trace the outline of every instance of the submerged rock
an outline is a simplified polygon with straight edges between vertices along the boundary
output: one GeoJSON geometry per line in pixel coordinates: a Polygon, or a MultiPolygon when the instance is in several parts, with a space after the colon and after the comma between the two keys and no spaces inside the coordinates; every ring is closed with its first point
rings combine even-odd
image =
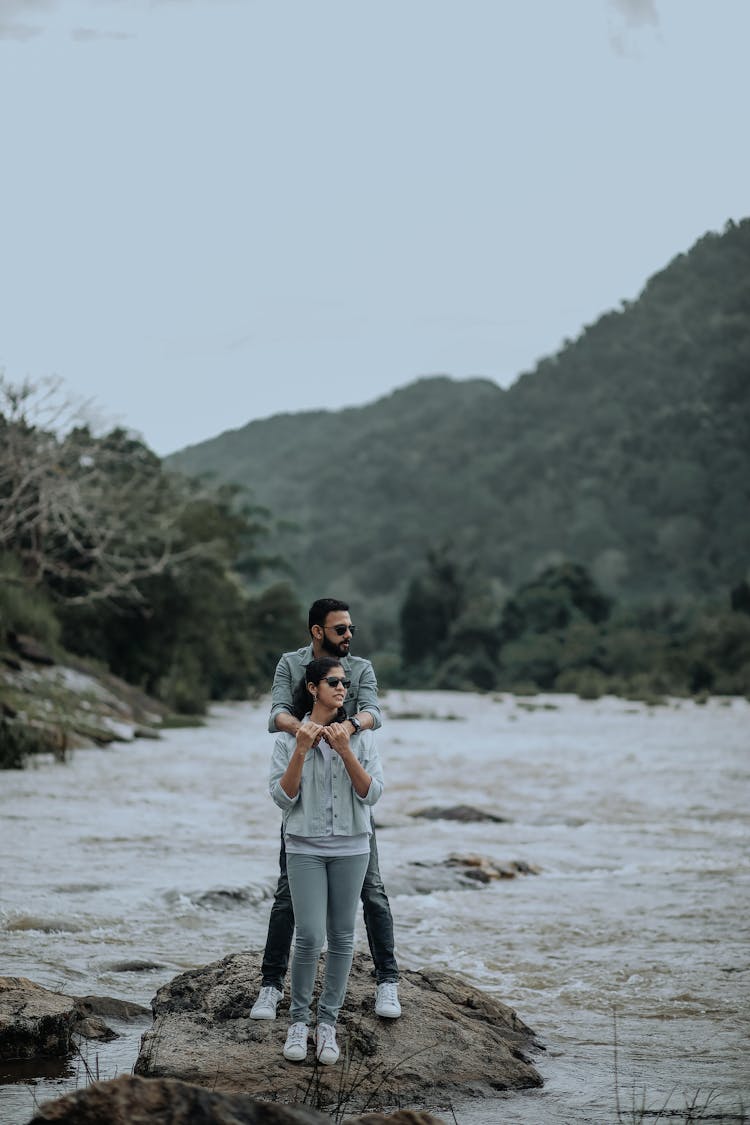
{"type": "Polygon", "coordinates": [[[388,876],[388,891],[391,896],[401,894],[430,894],[443,891],[476,890],[478,884],[483,885],[499,880],[509,880],[523,875],[540,874],[541,868],[524,860],[496,860],[474,854],[454,855],[442,860],[428,861],[412,861],[406,865],[394,869],[388,876]]]}
{"type": "MultiPolygon", "coordinates": [[[[131,1125],[135,1122],[148,1122],[152,1125],[331,1125],[332,1118],[308,1105],[284,1105],[259,1101],[245,1094],[230,1094],[212,1091],[174,1079],[146,1079],[130,1076],[124,1076],[110,1081],[97,1083],[41,1105],[27,1125],[42,1125],[51,1121],[63,1125],[131,1125]]],[[[392,1115],[370,1114],[356,1118],[347,1118],[343,1125],[446,1125],[430,1114],[400,1111],[392,1115]]]]}
{"type": "Polygon", "coordinates": [[[257,1097],[298,1103],[313,1085],[322,1108],[336,1105],[351,1113],[403,1104],[438,1106],[455,1097],[487,1096],[497,1091],[541,1086],[542,1080],[525,1053],[538,1045],[532,1032],[510,1008],[451,974],[430,970],[402,972],[399,988],[403,1012],[399,1020],[380,1020],[373,1011],[374,985],[370,958],[356,953],[345,1004],[338,1020],[342,1062],[332,1067],[318,1067],[311,1045],[306,1062],[296,1064],[283,1060],[282,1051],[288,1022],[288,996],[282,1000],[277,1021],[253,1021],[248,1016],[260,982],[260,953],[240,953],[181,975],[159,990],[153,1001],[154,1025],[143,1037],[135,1074],[151,1077],[175,1077],[219,1091],[243,1091],[257,1097]]]}
{"type": "Polygon", "coordinates": [[[416,818],[433,819],[443,819],[465,823],[482,822],[507,823],[507,818],[467,805],[459,805],[448,807],[431,806],[413,812],[409,815],[416,818]]]}

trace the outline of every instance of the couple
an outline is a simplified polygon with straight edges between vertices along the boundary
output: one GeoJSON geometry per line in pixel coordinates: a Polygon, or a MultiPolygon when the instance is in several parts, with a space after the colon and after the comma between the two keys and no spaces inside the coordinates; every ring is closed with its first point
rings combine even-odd
{"type": "Polygon", "coordinates": [[[370,661],[348,655],[354,631],[347,604],[336,599],[319,599],[310,607],[308,622],[312,644],[281,657],[274,676],[269,731],[277,733],[270,773],[270,794],[283,813],[280,877],[271,914],[262,968],[262,988],[250,1016],[256,1019],[275,1019],[296,921],[297,932],[292,969],[290,1016],[292,1021],[283,1052],[287,1059],[300,1062],[306,1057],[311,1004],[318,959],[326,934],[328,941],[325,977],[318,1008],[315,1055],[322,1064],[333,1064],[340,1058],[334,1026],[345,995],[352,958],[357,899],[362,896],[366,928],[377,980],[375,1012],[384,1018],[397,1018],[401,1013],[397,991],[398,969],[394,953],[393,924],[388,900],[380,877],[376,843],[370,810],[382,793],[383,779],[373,731],[381,725],[375,675],[370,661]]]}

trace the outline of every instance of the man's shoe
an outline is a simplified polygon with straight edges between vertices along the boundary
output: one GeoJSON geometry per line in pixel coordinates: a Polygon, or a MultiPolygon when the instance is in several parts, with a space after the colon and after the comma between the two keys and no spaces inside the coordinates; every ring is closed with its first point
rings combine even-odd
{"type": "Polygon", "coordinates": [[[316,1029],[316,1056],[319,1062],[324,1065],[331,1065],[337,1062],[340,1055],[340,1051],[336,1041],[336,1036],[335,1029],[332,1025],[325,1023],[319,1023],[316,1029]]]}
{"type": "Polygon", "coordinates": [[[308,1033],[308,1025],[299,1021],[289,1026],[285,1044],[283,1050],[283,1056],[290,1061],[303,1061],[307,1055],[308,1033]]]}
{"type": "Polygon", "coordinates": [[[250,1012],[250,1018],[260,1020],[275,1020],[277,1013],[277,1006],[284,993],[273,986],[263,986],[260,990],[258,997],[250,1012]]]}
{"type": "Polygon", "coordinates": [[[399,1002],[396,982],[385,982],[378,985],[376,990],[375,1009],[375,1013],[382,1018],[395,1019],[401,1015],[401,1007],[399,1002]]]}

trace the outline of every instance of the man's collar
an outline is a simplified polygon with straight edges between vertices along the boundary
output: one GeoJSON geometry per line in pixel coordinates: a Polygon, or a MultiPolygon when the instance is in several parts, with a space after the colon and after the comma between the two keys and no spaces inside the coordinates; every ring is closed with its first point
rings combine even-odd
{"type": "MultiPolygon", "coordinates": [[[[332,657],[333,654],[325,653],[324,656],[339,660],[343,667],[349,669],[349,662],[351,658],[351,654],[348,654],[344,657],[332,657]]],[[[312,641],[305,651],[304,662],[307,663],[314,658],[312,641]]]]}

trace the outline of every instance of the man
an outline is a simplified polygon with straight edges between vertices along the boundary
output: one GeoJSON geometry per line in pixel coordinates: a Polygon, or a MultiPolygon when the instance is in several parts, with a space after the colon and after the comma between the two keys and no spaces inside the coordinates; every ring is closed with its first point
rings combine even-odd
{"type": "MultiPolygon", "coordinates": [[[[269,732],[285,731],[295,735],[301,722],[291,712],[293,691],[310,660],[331,655],[339,660],[351,682],[344,705],[353,734],[364,729],[377,729],[382,725],[377,696],[377,682],[371,661],[348,654],[355,629],[346,602],[325,597],[314,602],[309,611],[308,620],[311,642],[307,647],[281,655],[273,680],[269,732]]],[[[375,831],[372,823],[370,859],[361,894],[368,942],[375,967],[376,985],[375,1012],[383,1018],[398,1018],[401,1013],[397,989],[399,974],[394,952],[393,921],[387,896],[380,876],[375,831]]],[[[294,917],[286,870],[286,856],[282,830],[280,858],[280,875],[271,912],[263,961],[261,989],[250,1014],[253,1019],[275,1019],[277,1006],[283,995],[283,982],[287,970],[294,927],[294,917]]]]}

